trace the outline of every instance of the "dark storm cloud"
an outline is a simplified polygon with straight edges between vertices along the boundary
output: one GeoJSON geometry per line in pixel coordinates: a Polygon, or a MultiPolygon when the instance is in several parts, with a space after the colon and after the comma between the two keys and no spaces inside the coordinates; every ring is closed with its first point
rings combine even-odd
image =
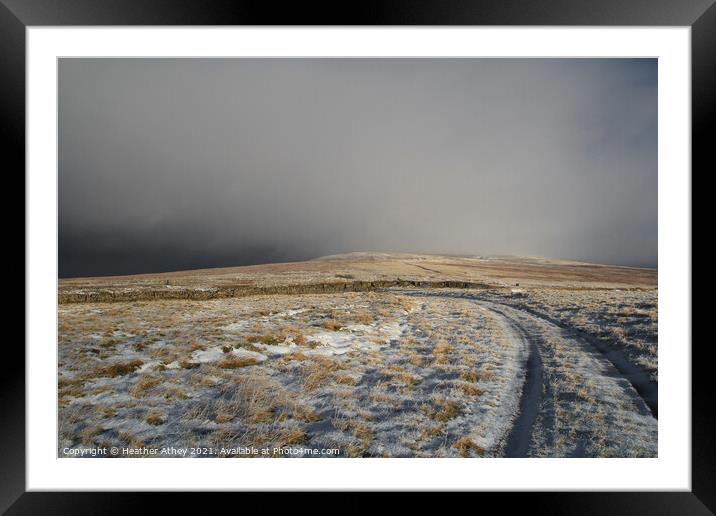
{"type": "Polygon", "coordinates": [[[355,59],[62,59],[59,68],[59,264],[61,276],[131,273],[291,260],[357,250],[383,250],[469,254],[535,255],[637,265],[657,264],[657,60],[355,59]]]}

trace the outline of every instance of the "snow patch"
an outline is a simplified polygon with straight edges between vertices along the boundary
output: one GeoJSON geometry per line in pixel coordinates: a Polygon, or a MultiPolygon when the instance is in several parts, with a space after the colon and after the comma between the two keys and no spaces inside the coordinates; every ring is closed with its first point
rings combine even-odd
{"type": "Polygon", "coordinates": [[[237,321],[239,322],[232,323],[228,325],[221,327],[222,330],[227,331],[242,331],[246,329],[248,325],[248,321],[237,321]]]}
{"type": "Polygon", "coordinates": [[[151,361],[146,363],[145,363],[135,371],[138,373],[144,373],[151,370],[161,362],[155,361],[151,361]]]}
{"type": "Polygon", "coordinates": [[[307,309],[293,309],[281,312],[272,315],[279,317],[284,317],[293,316],[307,311],[307,309]]]}
{"type": "Polygon", "coordinates": [[[266,355],[241,348],[232,350],[226,353],[225,353],[221,347],[215,347],[205,350],[199,350],[192,353],[190,362],[207,363],[216,362],[228,355],[251,358],[261,362],[267,359],[266,355]]]}
{"type": "Polygon", "coordinates": [[[254,346],[260,349],[269,354],[274,355],[283,355],[295,352],[301,349],[290,339],[286,339],[283,344],[274,345],[270,345],[261,343],[254,344],[254,346]]]}

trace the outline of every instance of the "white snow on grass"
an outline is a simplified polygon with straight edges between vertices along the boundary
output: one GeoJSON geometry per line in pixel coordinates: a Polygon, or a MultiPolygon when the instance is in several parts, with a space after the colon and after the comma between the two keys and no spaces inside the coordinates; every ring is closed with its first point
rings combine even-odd
{"type": "Polygon", "coordinates": [[[403,322],[395,321],[381,325],[377,324],[370,325],[358,324],[348,326],[339,331],[321,331],[311,336],[310,341],[317,343],[321,346],[315,349],[313,353],[324,355],[343,355],[353,348],[361,350],[376,350],[388,345],[391,341],[399,339],[408,326],[403,322]]]}
{"type": "Polygon", "coordinates": [[[344,330],[349,331],[353,333],[363,333],[370,332],[375,330],[375,325],[356,324],[354,325],[349,325],[343,328],[344,330]]]}
{"type": "Polygon", "coordinates": [[[257,348],[261,349],[270,355],[283,355],[295,352],[301,350],[292,340],[291,338],[287,338],[283,344],[272,345],[261,343],[256,343],[252,345],[257,348]]]}
{"type": "Polygon", "coordinates": [[[380,332],[385,339],[387,339],[387,343],[400,337],[407,327],[404,323],[402,323],[395,321],[385,325],[380,328],[380,332]]]}
{"type": "Polygon", "coordinates": [[[248,325],[248,321],[237,321],[239,322],[232,323],[228,325],[221,327],[222,330],[227,331],[236,332],[240,332],[246,329],[248,325]]]}
{"type": "Polygon", "coordinates": [[[191,354],[190,362],[206,363],[213,362],[220,360],[225,354],[221,348],[222,347],[214,347],[204,350],[197,350],[191,354]]]}
{"type": "Polygon", "coordinates": [[[356,343],[357,339],[353,334],[344,332],[322,331],[310,337],[310,341],[315,342],[321,345],[323,349],[317,347],[315,351],[320,354],[337,355],[347,353],[352,345],[356,343]]]}
{"type": "Polygon", "coordinates": [[[241,348],[232,350],[225,353],[221,347],[213,347],[206,350],[198,350],[192,353],[190,362],[207,363],[216,362],[229,355],[241,357],[252,358],[259,362],[263,362],[267,357],[263,354],[241,348]]]}
{"type": "MultiPolygon", "coordinates": [[[[506,319],[495,311],[490,314],[496,318],[503,331],[501,346],[493,346],[492,351],[498,355],[499,359],[494,370],[495,374],[490,380],[481,380],[480,384],[483,391],[478,406],[482,409],[490,407],[489,412],[480,424],[480,437],[475,439],[477,443],[487,449],[495,449],[509,430],[518,412],[525,375],[525,358],[529,352],[529,345],[521,335],[517,334],[506,319]]],[[[476,304],[479,310],[487,310],[483,305],[476,304]]]]}
{"type": "Polygon", "coordinates": [[[144,373],[150,371],[156,366],[160,364],[160,362],[158,361],[151,361],[145,363],[135,371],[138,373],[144,373]]]}
{"type": "Polygon", "coordinates": [[[267,356],[261,353],[256,352],[248,350],[241,348],[237,348],[228,353],[234,356],[246,358],[253,358],[258,362],[262,362],[266,360],[267,356]]]}
{"type": "Polygon", "coordinates": [[[307,311],[307,309],[290,309],[292,310],[287,310],[285,311],[272,314],[272,316],[279,317],[288,317],[303,313],[307,311]]]}

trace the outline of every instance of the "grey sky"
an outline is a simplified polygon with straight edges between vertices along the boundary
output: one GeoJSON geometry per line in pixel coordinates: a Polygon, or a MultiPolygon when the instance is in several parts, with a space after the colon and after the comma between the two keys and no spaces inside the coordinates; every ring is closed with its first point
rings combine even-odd
{"type": "Polygon", "coordinates": [[[293,260],[349,251],[384,250],[465,254],[509,254],[579,259],[596,262],[655,266],[657,262],[657,60],[455,59],[61,59],[59,69],[59,268],[61,276],[119,274],[293,260]]]}

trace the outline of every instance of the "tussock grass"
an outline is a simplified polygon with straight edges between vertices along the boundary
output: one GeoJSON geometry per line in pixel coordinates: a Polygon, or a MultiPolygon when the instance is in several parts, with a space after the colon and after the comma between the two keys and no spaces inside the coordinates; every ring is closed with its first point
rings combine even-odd
{"type": "Polygon", "coordinates": [[[316,356],[313,360],[304,362],[302,369],[303,381],[304,390],[312,391],[326,384],[331,380],[335,378],[335,373],[341,370],[345,367],[337,360],[326,357],[316,356]]]}
{"type": "Polygon", "coordinates": [[[331,422],[334,428],[352,435],[359,443],[348,445],[345,449],[346,454],[350,457],[357,457],[364,456],[369,448],[375,437],[374,432],[366,422],[358,418],[342,417],[334,417],[331,422]]]}
{"type": "Polygon", "coordinates": [[[235,415],[227,412],[221,412],[216,415],[214,419],[216,423],[221,424],[223,424],[230,421],[234,419],[235,415]]]}
{"type": "Polygon", "coordinates": [[[478,372],[474,370],[469,370],[471,371],[463,371],[460,375],[460,377],[463,381],[475,383],[476,382],[480,379],[478,372]]]}
{"type": "Polygon", "coordinates": [[[384,368],[380,371],[382,375],[388,377],[392,383],[397,383],[404,386],[411,387],[420,382],[420,378],[417,377],[396,365],[392,365],[384,368]]]}
{"type": "Polygon", "coordinates": [[[77,397],[85,396],[84,386],[85,380],[82,378],[77,378],[69,379],[71,378],[60,377],[58,381],[58,389],[60,397],[68,396],[77,397]]]}
{"type": "Polygon", "coordinates": [[[412,347],[417,345],[418,343],[417,339],[410,335],[409,335],[402,337],[400,341],[400,346],[403,347],[412,347]]]}
{"type": "Polygon", "coordinates": [[[429,406],[426,410],[427,414],[426,414],[429,418],[439,422],[446,422],[460,415],[462,411],[459,403],[453,400],[439,399],[435,401],[436,407],[429,406]]]}
{"type": "Polygon", "coordinates": [[[435,438],[444,434],[444,429],[443,425],[439,424],[425,427],[421,430],[420,437],[422,439],[431,439],[435,438]]]}
{"type": "Polygon", "coordinates": [[[471,396],[473,397],[483,395],[484,391],[471,383],[459,383],[458,388],[467,396],[471,396]]]}
{"type": "Polygon", "coordinates": [[[121,431],[118,435],[119,439],[126,444],[131,447],[136,448],[141,448],[145,447],[145,443],[135,435],[131,432],[127,431],[121,431]]]}
{"type": "Polygon", "coordinates": [[[102,340],[99,345],[103,348],[112,348],[116,346],[120,342],[118,339],[112,338],[108,338],[102,340]]]}
{"type": "Polygon", "coordinates": [[[416,353],[412,353],[409,358],[409,362],[413,365],[417,367],[422,367],[424,364],[424,360],[422,356],[416,353]]]}
{"type": "Polygon", "coordinates": [[[460,437],[452,446],[458,452],[461,457],[469,457],[473,453],[477,455],[482,455],[485,451],[483,448],[467,437],[460,437]]]}
{"type": "Polygon", "coordinates": [[[260,343],[268,345],[276,345],[281,343],[284,341],[284,337],[280,335],[273,333],[269,332],[264,334],[258,335],[250,335],[246,337],[246,341],[250,344],[256,343],[260,343]]]}
{"type": "Polygon", "coordinates": [[[164,399],[169,400],[185,400],[190,398],[190,397],[185,390],[179,387],[168,387],[163,390],[162,395],[164,399]]]}
{"type": "Polygon", "coordinates": [[[147,391],[160,384],[162,381],[160,378],[147,376],[140,379],[129,391],[130,394],[135,397],[141,397],[145,395],[147,391]]]}
{"type": "Polygon", "coordinates": [[[434,357],[437,364],[450,364],[450,354],[454,351],[454,347],[444,340],[440,340],[433,349],[432,353],[434,357]]]}
{"type": "Polygon", "coordinates": [[[117,411],[112,407],[101,405],[97,405],[96,407],[95,405],[95,410],[104,418],[111,418],[117,415],[117,411]]]}
{"type": "Polygon", "coordinates": [[[259,362],[255,358],[251,357],[228,357],[221,360],[217,363],[217,367],[224,369],[234,369],[241,368],[249,366],[255,365],[259,362]]]}
{"type": "Polygon", "coordinates": [[[100,425],[95,425],[87,428],[81,432],[81,440],[84,445],[90,446],[94,444],[94,439],[98,436],[104,433],[106,429],[100,425]]]}
{"type": "Polygon", "coordinates": [[[323,323],[323,327],[328,330],[334,331],[338,331],[343,327],[339,322],[334,319],[329,319],[329,320],[323,323]]]}
{"type": "Polygon", "coordinates": [[[271,423],[291,418],[302,420],[310,420],[315,416],[312,412],[296,400],[296,394],[288,391],[278,384],[262,374],[254,373],[236,378],[234,382],[225,386],[223,392],[230,395],[229,400],[220,400],[214,404],[213,408],[217,413],[230,414],[250,423],[271,423]]]}
{"type": "Polygon", "coordinates": [[[346,385],[353,386],[357,385],[358,381],[358,380],[351,376],[345,375],[340,375],[336,377],[336,383],[342,385],[346,385]]]}
{"type": "Polygon", "coordinates": [[[165,415],[158,411],[153,411],[148,414],[145,418],[145,422],[149,424],[155,426],[163,425],[166,421],[165,415]]]}
{"type": "Polygon", "coordinates": [[[145,363],[141,360],[136,359],[131,361],[112,364],[112,365],[102,368],[96,371],[96,376],[101,377],[116,377],[131,374],[145,363]]]}
{"type": "Polygon", "coordinates": [[[307,435],[304,429],[297,427],[287,428],[282,430],[279,434],[278,442],[276,447],[282,448],[286,447],[295,446],[303,443],[307,440],[307,435]]]}

